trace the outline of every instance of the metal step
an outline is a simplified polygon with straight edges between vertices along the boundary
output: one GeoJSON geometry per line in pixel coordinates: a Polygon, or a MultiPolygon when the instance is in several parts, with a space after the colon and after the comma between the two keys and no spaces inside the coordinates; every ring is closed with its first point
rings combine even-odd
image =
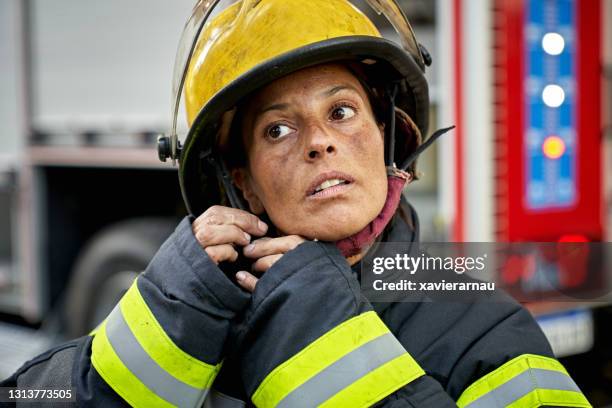
{"type": "Polygon", "coordinates": [[[51,347],[52,343],[50,337],[41,331],[6,323],[0,322],[0,379],[4,379],[10,376],[15,371],[25,362],[36,356],[51,347]]]}

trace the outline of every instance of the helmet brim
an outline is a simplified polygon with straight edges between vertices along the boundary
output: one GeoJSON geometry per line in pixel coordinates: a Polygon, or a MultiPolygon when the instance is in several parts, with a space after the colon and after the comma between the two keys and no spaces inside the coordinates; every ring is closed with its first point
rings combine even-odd
{"type": "Polygon", "coordinates": [[[380,78],[381,85],[394,81],[401,81],[396,105],[410,115],[424,136],[428,132],[429,102],[428,85],[422,70],[412,57],[398,45],[386,39],[369,36],[347,36],[322,41],[302,47],[269,60],[257,66],[239,77],[212,97],[195,118],[188,132],[179,160],[179,179],[184,200],[190,214],[197,216],[213,204],[223,204],[224,198],[222,187],[216,178],[215,170],[208,165],[203,157],[214,149],[217,142],[218,129],[222,115],[240,103],[242,99],[275,80],[300,70],[320,64],[351,60],[356,61],[375,61],[374,64],[363,64],[371,74],[367,78],[375,78],[371,86],[376,86],[376,78],[380,78]]]}

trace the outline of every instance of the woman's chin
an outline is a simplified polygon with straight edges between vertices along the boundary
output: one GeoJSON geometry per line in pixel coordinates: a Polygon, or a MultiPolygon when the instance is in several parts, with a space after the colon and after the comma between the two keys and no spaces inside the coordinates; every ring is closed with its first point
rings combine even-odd
{"type": "Polygon", "coordinates": [[[327,241],[334,242],[351,236],[359,232],[369,224],[369,221],[363,220],[343,223],[337,221],[327,220],[324,222],[311,224],[306,232],[303,236],[311,240],[316,239],[323,241],[327,241]]]}
{"type": "Polygon", "coordinates": [[[380,211],[378,208],[365,208],[361,207],[356,210],[352,208],[342,208],[343,211],[330,211],[329,213],[313,215],[309,214],[300,214],[290,219],[284,218],[282,223],[278,223],[274,222],[285,235],[298,235],[311,240],[317,239],[321,241],[337,241],[351,236],[362,230],[377,216],[380,211]]]}

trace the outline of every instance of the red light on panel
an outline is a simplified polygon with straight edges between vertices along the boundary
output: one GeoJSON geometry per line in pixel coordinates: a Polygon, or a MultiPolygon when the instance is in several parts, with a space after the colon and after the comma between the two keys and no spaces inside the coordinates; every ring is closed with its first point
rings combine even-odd
{"type": "Polygon", "coordinates": [[[544,154],[547,158],[552,159],[557,159],[561,157],[564,153],[566,149],[565,143],[560,137],[556,136],[548,136],[544,141],[542,148],[544,154]]]}

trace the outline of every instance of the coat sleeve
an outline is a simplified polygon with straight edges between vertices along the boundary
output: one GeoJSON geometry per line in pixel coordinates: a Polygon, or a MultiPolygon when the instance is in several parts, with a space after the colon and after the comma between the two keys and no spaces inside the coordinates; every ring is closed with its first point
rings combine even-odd
{"type": "Polygon", "coordinates": [[[226,340],[233,324],[250,300],[250,296],[231,282],[200,247],[192,232],[190,219],[185,218],[162,246],[145,271],[136,280],[106,319],[89,335],[53,350],[27,363],[7,380],[5,384],[45,383],[63,378],[64,383],[72,383],[80,406],[120,406],[128,404],[135,407],[201,407],[222,364],[226,348],[226,340]]]}
{"type": "Polygon", "coordinates": [[[396,398],[398,392],[408,387],[413,387],[415,392],[436,395],[430,399],[436,407],[455,406],[454,401],[425,372],[387,327],[360,292],[359,284],[346,261],[333,245],[319,242],[305,242],[286,254],[261,277],[253,294],[252,304],[247,311],[239,340],[243,381],[246,392],[256,407],[291,407],[334,406],[366,407],[381,403],[386,407],[412,406],[409,402],[396,398]]]}
{"type": "Polygon", "coordinates": [[[470,343],[461,354],[449,376],[446,386],[448,391],[457,401],[459,407],[477,408],[502,406],[525,407],[557,406],[572,407],[592,407],[564,367],[555,357],[546,338],[530,313],[502,292],[496,294],[495,302],[489,302],[467,305],[465,322],[457,321],[457,330],[470,330],[471,335],[470,343]],[[468,318],[479,324],[468,322],[468,318]]]}
{"type": "MultiPolygon", "coordinates": [[[[317,242],[306,242],[286,254],[261,277],[253,294],[239,338],[243,382],[247,393],[256,407],[287,407],[336,406],[397,408],[402,407],[444,407],[469,406],[484,394],[483,384],[489,384],[489,377],[470,386],[459,399],[448,392],[448,383],[443,385],[438,378],[425,370],[413,354],[409,352],[373,310],[371,305],[360,293],[359,283],[345,260],[333,245],[317,242]]],[[[572,402],[563,406],[589,406],[581,393],[574,391],[573,395],[560,397],[572,402]]],[[[499,326],[499,332],[491,332],[492,340],[503,334],[504,328],[499,326]]],[[[560,364],[550,357],[549,362],[561,373],[560,364]]],[[[487,399],[487,407],[495,407],[495,397],[487,399]]],[[[545,398],[540,405],[518,405],[531,406],[552,405],[545,398]]],[[[478,375],[465,372],[465,381],[478,375]]],[[[493,346],[483,341],[484,348],[493,346]]],[[[544,378],[543,387],[550,385],[544,378]]],[[[474,356],[480,352],[474,348],[474,356]]],[[[571,378],[565,374],[563,380],[571,378]]],[[[486,369],[480,372],[486,376],[486,369]]]]}
{"type": "Polygon", "coordinates": [[[556,360],[544,335],[530,313],[503,292],[495,292],[488,298],[476,302],[454,303],[435,302],[418,304],[411,308],[409,319],[398,317],[406,314],[407,304],[399,304],[386,315],[386,320],[395,322],[393,329],[400,341],[422,366],[429,376],[429,387],[416,387],[416,383],[406,387],[396,395],[390,397],[389,401],[404,399],[412,404],[406,406],[435,406],[438,393],[423,392],[426,388],[443,390],[460,407],[474,408],[563,406],[568,407],[591,407],[589,403],[560,362],[556,360]]]}

